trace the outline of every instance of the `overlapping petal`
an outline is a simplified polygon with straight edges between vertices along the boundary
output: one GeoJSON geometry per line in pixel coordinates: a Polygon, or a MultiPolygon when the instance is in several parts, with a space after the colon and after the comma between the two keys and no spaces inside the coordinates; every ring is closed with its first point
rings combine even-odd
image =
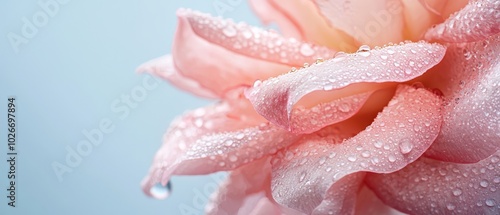
{"type": "Polygon", "coordinates": [[[324,17],[319,12],[313,1],[307,0],[292,0],[285,3],[275,0],[251,0],[250,3],[254,10],[265,24],[268,24],[272,22],[276,23],[285,36],[289,36],[297,38],[317,44],[322,45],[341,51],[355,51],[359,44],[350,36],[344,32],[332,27],[324,17]]]}
{"type": "Polygon", "coordinates": [[[500,33],[500,0],[473,0],[475,1],[470,1],[468,5],[458,12],[452,15],[443,23],[438,25],[427,32],[425,36],[426,40],[431,40],[443,42],[459,43],[468,42],[472,42],[484,40],[493,35],[500,33]]]}
{"type": "Polygon", "coordinates": [[[321,12],[329,21],[332,26],[345,32],[356,39],[360,44],[377,45],[383,45],[392,42],[399,42],[404,40],[403,30],[404,30],[403,6],[400,0],[373,0],[369,1],[359,0],[316,0],[315,2],[321,12]]]}
{"type": "Polygon", "coordinates": [[[259,159],[291,144],[298,139],[298,135],[289,134],[289,132],[268,124],[254,112],[250,111],[251,105],[244,99],[230,100],[210,106],[191,111],[174,121],[164,136],[163,145],[156,154],[148,176],[143,181],[143,189],[147,194],[151,194],[149,189],[158,183],[165,185],[173,174],[182,175],[204,174],[233,169],[259,159]]]}
{"type": "MultiPolygon", "coordinates": [[[[269,79],[247,91],[246,94],[258,113],[270,121],[286,129],[295,130],[294,123],[291,123],[294,118],[293,106],[310,93],[317,91],[328,92],[334,90],[333,94],[319,94],[308,96],[311,101],[305,101],[309,104],[319,103],[326,98],[330,100],[385,87],[375,83],[394,82],[403,82],[408,81],[421,75],[441,60],[446,50],[442,45],[420,42],[418,43],[409,43],[350,54],[345,54],[319,64],[311,65],[310,67],[269,79]],[[357,85],[360,83],[373,83],[369,84],[357,85]]],[[[357,112],[358,107],[350,107],[343,112],[357,112]]]]}
{"type": "Polygon", "coordinates": [[[308,214],[324,214],[331,213],[336,214],[353,213],[356,195],[352,191],[360,187],[364,172],[387,173],[399,170],[419,158],[432,143],[438,135],[442,121],[441,109],[442,101],[441,97],[425,89],[401,85],[387,107],[380,113],[372,124],[352,138],[342,141],[347,136],[358,130],[343,130],[350,126],[340,125],[326,128],[324,132],[316,133],[291,146],[280,153],[271,161],[273,170],[272,183],[273,197],[280,203],[308,214]]]}
{"type": "Polygon", "coordinates": [[[425,77],[432,80],[435,87],[439,87],[445,95],[446,103],[444,110],[444,121],[441,133],[426,155],[439,160],[458,162],[476,162],[489,156],[500,148],[500,47],[500,34],[483,41],[462,45],[453,45],[449,47],[444,61],[425,77]]]}
{"type": "Polygon", "coordinates": [[[179,22],[172,51],[173,61],[178,73],[197,82],[203,87],[210,90],[219,96],[236,87],[243,85],[250,86],[256,79],[265,79],[287,72],[291,66],[298,66],[306,62],[313,62],[319,58],[327,59],[332,57],[335,51],[324,47],[302,42],[292,38],[285,38],[274,32],[267,31],[241,23],[237,24],[229,20],[225,20],[190,10],[180,9],[178,12],[179,22]]]}
{"type": "Polygon", "coordinates": [[[422,158],[411,164],[407,167],[397,172],[389,174],[369,174],[366,179],[367,183],[384,202],[401,211],[412,214],[500,214],[500,152],[496,152],[495,154],[488,158],[477,163],[471,164],[460,164],[438,161],[426,158],[422,158]]]}

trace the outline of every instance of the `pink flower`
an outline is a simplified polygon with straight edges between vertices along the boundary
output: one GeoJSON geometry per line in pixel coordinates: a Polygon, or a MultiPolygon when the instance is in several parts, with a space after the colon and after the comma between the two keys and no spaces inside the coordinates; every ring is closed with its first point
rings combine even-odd
{"type": "Polygon", "coordinates": [[[164,143],[156,155],[151,169],[142,186],[146,193],[158,197],[153,188],[159,184],[165,186],[172,175],[196,175],[230,170],[228,178],[213,196],[207,208],[207,214],[396,214],[500,214],[500,0],[446,1],[375,0],[371,1],[351,0],[296,0],[285,3],[274,0],[251,0],[252,6],[265,23],[276,22],[284,35],[188,10],[178,10],[179,23],[171,55],[164,56],[144,64],[138,69],[162,77],[178,87],[203,97],[218,99],[218,103],[188,112],[174,121],[164,137],[164,143]]]}

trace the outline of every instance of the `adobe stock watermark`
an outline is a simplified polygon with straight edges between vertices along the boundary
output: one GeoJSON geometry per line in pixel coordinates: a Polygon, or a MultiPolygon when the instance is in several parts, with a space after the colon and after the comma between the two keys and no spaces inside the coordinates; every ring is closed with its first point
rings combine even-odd
{"type": "Polygon", "coordinates": [[[84,129],[81,131],[83,138],[75,144],[70,144],[65,147],[66,151],[66,154],[62,162],[57,161],[53,161],[51,165],[54,173],[60,182],[63,181],[65,174],[73,172],[75,168],[81,165],[85,157],[88,157],[93,151],[94,147],[100,146],[103,142],[106,136],[115,131],[116,127],[115,122],[125,120],[130,114],[132,110],[138,108],[140,103],[147,99],[149,92],[157,88],[161,80],[155,78],[149,75],[145,75],[140,84],[135,86],[128,92],[120,95],[120,97],[113,100],[110,106],[110,111],[112,112],[116,119],[108,117],[101,118],[98,122],[96,127],[88,129],[84,129]]]}
{"type": "Polygon", "coordinates": [[[26,44],[37,35],[40,29],[46,26],[49,22],[51,18],[55,17],[58,13],[61,7],[61,5],[65,5],[72,0],[39,0],[37,4],[38,4],[39,8],[31,17],[21,17],[22,25],[19,33],[10,32],[7,34],[7,38],[11,46],[15,53],[19,53],[21,45],[26,44]]]}
{"type": "Polygon", "coordinates": [[[218,173],[209,175],[212,180],[204,185],[201,191],[199,188],[193,188],[192,192],[196,195],[193,197],[191,204],[185,204],[183,203],[178,206],[181,215],[199,215],[204,214],[205,210],[206,204],[210,198],[211,195],[218,189],[220,185],[227,177],[227,175],[222,173],[218,173]]]}
{"type": "Polygon", "coordinates": [[[240,6],[243,1],[244,0],[214,0],[212,4],[213,7],[215,11],[218,16],[224,16],[225,14],[225,13],[234,11],[236,7],[240,6]]]}

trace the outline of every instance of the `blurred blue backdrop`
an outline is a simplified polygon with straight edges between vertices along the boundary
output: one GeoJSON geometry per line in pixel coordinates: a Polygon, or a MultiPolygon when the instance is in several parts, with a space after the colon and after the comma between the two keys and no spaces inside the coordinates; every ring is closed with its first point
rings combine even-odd
{"type": "Polygon", "coordinates": [[[212,191],[216,180],[212,177],[177,177],[173,179],[174,192],[168,200],[157,200],[146,197],[138,186],[148,170],[155,152],[161,146],[161,137],[172,119],[186,110],[210,103],[174,88],[167,83],[161,82],[158,87],[147,91],[135,108],[127,107],[129,114],[111,110],[112,105],[125,105],[120,100],[122,95],[129,95],[140,86],[145,76],[134,73],[135,68],[143,62],[170,52],[176,24],[175,12],[177,8],[186,7],[226,17],[256,25],[258,21],[245,1],[223,0],[207,1],[203,0],[175,1],[148,0],[144,1],[95,1],[59,0],[57,9],[52,5],[51,12],[45,12],[40,4],[56,0],[21,1],[5,0],[0,3],[1,24],[0,55],[0,159],[0,197],[0,214],[170,214],[202,214],[203,193],[212,191]],[[16,96],[18,125],[17,136],[17,169],[16,208],[7,207],[7,151],[6,116],[7,100],[9,96],[16,96]],[[86,138],[82,132],[99,128],[99,123],[103,119],[113,123],[113,131],[103,135],[102,143],[92,150],[71,173],[65,173],[60,181],[51,167],[53,162],[65,163],[68,148],[75,149],[78,143],[86,138]],[[230,5],[232,10],[219,11],[213,6],[221,3],[230,5]],[[27,20],[39,26],[35,29],[23,29],[27,20]],[[12,46],[11,39],[20,43],[12,46]]]}

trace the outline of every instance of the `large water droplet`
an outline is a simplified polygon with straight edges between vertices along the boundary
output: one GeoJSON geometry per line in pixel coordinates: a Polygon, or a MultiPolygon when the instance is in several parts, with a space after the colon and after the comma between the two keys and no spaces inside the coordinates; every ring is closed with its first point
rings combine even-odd
{"type": "Polygon", "coordinates": [[[150,193],[153,198],[160,199],[164,199],[168,197],[170,195],[171,191],[171,185],[170,180],[164,187],[160,182],[151,187],[150,192],[150,193]]]}
{"type": "Polygon", "coordinates": [[[496,205],[496,203],[494,199],[487,199],[485,202],[486,205],[490,207],[492,207],[496,205]]]}
{"type": "Polygon", "coordinates": [[[452,192],[454,196],[458,196],[462,194],[462,190],[458,188],[456,189],[452,191],[454,192],[452,192]]]}
{"type": "Polygon", "coordinates": [[[352,162],[356,161],[357,159],[355,155],[350,155],[350,157],[349,155],[347,159],[352,162]]]}
{"type": "Polygon", "coordinates": [[[488,187],[489,183],[488,181],[483,179],[483,180],[480,181],[480,186],[484,188],[488,187]]]}
{"type": "Polygon", "coordinates": [[[253,85],[253,87],[259,87],[262,83],[262,81],[260,80],[256,80],[253,85]]]}
{"type": "Polygon", "coordinates": [[[370,50],[371,50],[369,46],[367,45],[362,45],[362,47],[361,45],[357,51],[357,54],[364,57],[368,57],[370,54],[370,50]]]}
{"type": "Polygon", "coordinates": [[[243,134],[245,133],[240,133],[236,135],[236,138],[239,140],[243,139],[245,135],[243,134]]]}
{"type": "Polygon", "coordinates": [[[315,52],[309,44],[305,43],[300,46],[300,53],[305,56],[312,56],[314,53],[315,52]]]}
{"type": "Polygon", "coordinates": [[[411,152],[413,148],[413,144],[409,141],[404,141],[402,142],[401,142],[399,146],[400,148],[401,153],[403,154],[407,154],[411,152]]]}

